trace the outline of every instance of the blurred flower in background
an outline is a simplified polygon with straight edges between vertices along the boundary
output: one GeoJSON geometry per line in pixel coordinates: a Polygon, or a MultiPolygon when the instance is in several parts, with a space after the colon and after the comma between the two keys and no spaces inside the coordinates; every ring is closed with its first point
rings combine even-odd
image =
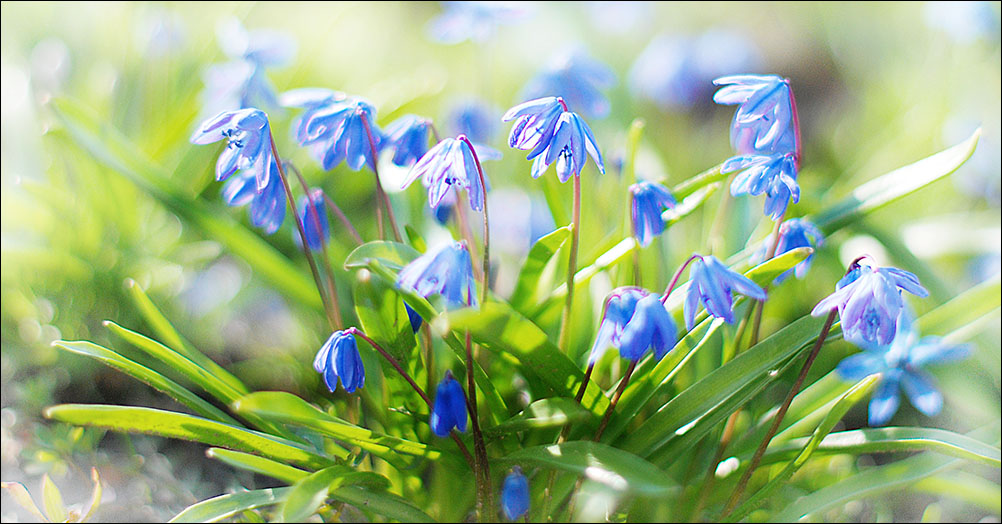
{"type": "Polygon", "coordinates": [[[531,79],[521,93],[520,99],[534,99],[551,96],[564,98],[569,110],[582,113],[593,118],[603,118],[609,114],[610,104],[603,92],[616,84],[616,76],[608,66],[592,58],[582,48],[570,48],[555,54],[544,68],[531,79]]]}
{"type": "Polygon", "coordinates": [[[446,120],[448,132],[454,135],[465,134],[475,144],[485,144],[491,141],[498,132],[501,112],[499,108],[480,99],[470,98],[453,103],[446,120]]]}
{"type": "Polygon", "coordinates": [[[446,44],[455,44],[468,40],[480,43],[487,41],[494,33],[497,26],[516,22],[529,15],[531,6],[521,2],[459,1],[442,2],[444,10],[440,15],[430,21],[425,29],[432,40],[446,44]]]}
{"type": "Polygon", "coordinates": [[[970,43],[982,38],[990,38],[998,41],[1000,27],[998,13],[992,6],[992,2],[982,1],[932,1],[926,3],[924,10],[924,19],[928,26],[942,31],[958,43],[970,43]]]}

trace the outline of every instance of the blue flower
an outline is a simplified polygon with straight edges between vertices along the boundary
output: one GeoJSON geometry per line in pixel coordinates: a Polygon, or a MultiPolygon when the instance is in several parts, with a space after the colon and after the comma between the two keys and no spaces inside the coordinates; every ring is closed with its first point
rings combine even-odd
{"type": "Polygon", "coordinates": [[[597,145],[589,127],[575,112],[564,111],[559,117],[552,135],[546,147],[534,159],[531,170],[532,177],[537,178],[543,174],[552,162],[557,161],[556,169],[558,177],[561,182],[566,182],[572,175],[578,177],[587,159],[586,153],[592,157],[600,173],[604,174],[605,170],[603,161],[597,145]]]}
{"type": "Polygon", "coordinates": [[[350,169],[357,171],[367,164],[372,169],[375,164],[373,148],[378,152],[384,137],[376,125],[376,109],[363,99],[319,88],[305,88],[284,93],[281,98],[282,104],[288,107],[302,107],[306,110],[294,123],[295,138],[302,146],[308,148],[316,160],[322,164],[325,170],[330,170],[344,161],[350,169]],[[369,142],[371,136],[373,144],[369,142]]]}
{"type": "Polygon", "coordinates": [[[227,146],[218,158],[216,165],[216,180],[221,181],[226,179],[238,170],[255,177],[257,191],[263,191],[268,185],[271,173],[268,168],[273,161],[271,135],[267,114],[253,107],[239,110],[224,112],[203,122],[190,139],[191,143],[200,145],[212,143],[224,139],[228,140],[227,146]]]}
{"type": "Polygon", "coordinates": [[[268,177],[268,183],[264,189],[259,192],[256,187],[255,175],[246,171],[230,177],[224,184],[221,194],[223,201],[230,206],[241,206],[249,204],[249,214],[251,223],[256,227],[262,228],[266,234],[272,234],[279,229],[284,220],[286,205],[286,194],[278,172],[278,167],[274,157],[270,164],[270,173],[268,177]]]}
{"type": "Polygon", "coordinates": [[[898,318],[896,335],[889,345],[875,345],[862,341],[858,342],[865,351],[845,358],[838,364],[837,371],[844,380],[857,381],[871,374],[884,373],[869,406],[869,426],[881,426],[886,424],[897,411],[900,401],[899,389],[903,388],[913,405],[926,416],[934,416],[941,411],[943,400],[933,381],[921,368],[925,365],[952,361],[967,357],[970,352],[969,346],[944,344],[940,337],[927,337],[921,338],[907,308],[903,308],[898,318]]]}
{"type": "Polygon", "coordinates": [[[455,135],[464,134],[474,143],[487,143],[493,138],[498,129],[497,116],[500,110],[495,107],[476,100],[471,99],[457,103],[451,110],[447,119],[450,129],[455,135]]]}
{"type": "MultiPolygon", "coordinates": [[[[321,250],[330,237],[330,231],[329,220],[327,215],[325,198],[322,190],[316,189],[311,191],[310,198],[315,215],[307,206],[307,196],[301,196],[298,202],[297,212],[302,222],[307,244],[312,251],[321,250]]],[[[301,242],[297,233],[296,240],[301,242]]]]}
{"type": "Polygon", "coordinates": [[[445,44],[454,44],[469,40],[480,43],[484,42],[492,36],[496,26],[517,21],[526,13],[526,9],[507,2],[454,1],[443,2],[445,9],[443,13],[430,21],[427,27],[427,33],[432,39],[445,44]]]}
{"type": "Polygon", "coordinates": [[[535,76],[522,91],[521,97],[529,99],[547,96],[558,96],[566,100],[572,107],[579,108],[585,114],[593,118],[602,118],[608,115],[611,106],[600,90],[612,87],[616,82],[615,74],[605,65],[589,57],[581,50],[564,51],[555,56],[544,70],[535,76]]]}
{"type": "Polygon", "coordinates": [[[459,138],[446,138],[433,147],[413,166],[402,184],[402,188],[407,188],[417,177],[422,177],[422,184],[428,188],[429,207],[437,208],[450,189],[467,189],[471,208],[477,211],[483,210],[485,196],[480,181],[476,154],[470,143],[461,134],[459,138]]]}
{"type": "Polygon", "coordinates": [[[296,51],[295,41],[282,33],[266,30],[246,31],[237,19],[232,19],[218,27],[218,39],[223,50],[232,61],[208,67],[204,77],[206,86],[202,96],[204,103],[203,114],[208,115],[250,107],[275,107],[277,102],[274,88],[264,73],[267,67],[280,66],[290,62],[296,51]]]}
{"type": "Polygon", "coordinates": [[[758,195],[763,193],[767,194],[764,212],[774,220],[779,220],[785,212],[791,199],[794,203],[799,202],[800,190],[797,180],[796,156],[792,153],[785,154],[736,156],[725,161],[721,169],[721,173],[743,171],[735,177],[730,187],[731,195],[736,196],[743,194],[758,195]]]}
{"type": "Polygon", "coordinates": [[[590,364],[595,363],[610,346],[619,349],[621,356],[635,362],[640,360],[648,349],[653,349],[654,359],[659,360],[675,346],[677,330],[668,312],[658,296],[638,287],[621,287],[612,291],[606,301],[605,310],[589,359],[590,364]]]}
{"type": "MultiPolygon", "coordinates": [[[[797,248],[806,247],[817,248],[823,245],[825,238],[821,231],[811,222],[802,218],[795,218],[784,221],[781,225],[779,232],[779,242],[776,249],[777,256],[797,248]]],[[[793,273],[798,279],[802,279],[806,274],[811,264],[814,255],[813,253],[804,260],[791,269],[783,273],[774,280],[774,284],[779,284],[793,273]]],[[[759,262],[763,261],[769,246],[773,241],[773,236],[769,235],[753,259],[759,262]]]]}
{"type": "Polygon", "coordinates": [[[314,369],[323,375],[324,381],[331,393],[335,392],[339,377],[342,385],[346,392],[351,393],[364,386],[365,378],[365,371],[358,350],[356,341],[353,335],[342,331],[336,331],[330,336],[317,353],[314,362],[314,369]]]}
{"type": "Polygon", "coordinates": [[[632,220],[634,236],[642,247],[648,246],[654,237],[661,234],[666,229],[662,215],[662,208],[672,208],[676,205],[676,201],[667,188],[660,184],[643,181],[632,185],[629,189],[633,195],[632,204],[632,220]]]}
{"type": "Polygon", "coordinates": [[[812,311],[812,316],[823,316],[837,306],[841,322],[841,327],[845,338],[886,345],[891,343],[895,336],[897,320],[904,306],[900,288],[920,297],[927,297],[928,293],[914,274],[892,267],[882,268],[854,263],[854,267],[837,283],[835,292],[819,302],[812,311]]]}
{"type": "Polygon", "coordinates": [[[385,141],[382,148],[393,151],[392,161],[395,165],[403,167],[410,166],[423,156],[429,150],[428,141],[431,122],[424,118],[408,114],[396,120],[387,126],[384,131],[385,141]]]}
{"type": "Polygon", "coordinates": [[[555,130],[558,120],[565,109],[563,102],[558,97],[546,97],[525,102],[509,109],[502,117],[502,122],[515,121],[509,135],[509,146],[521,150],[532,150],[527,157],[528,161],[540,154],[549,144],[555,130]]]}
{"type": "Polygon", "coordinates": [[[518,519],[529,511],[530,497],[528,481],[519,466],[514,466],[509,474],[505,478],[502,486],[501,501],[502,508],[506,518],[513,521],[518,519]]]}
{"type": "Polygon", "coordinates": [[[446,245],[434,252],[428,252],[414,260],[400,271],[397,280],[397,286],[414,292],[426,298],[438,294],[445,298],[447,307],[459,307],[476,305],[475,290],[476,285],[473,277],[471,257],[464,242],[454,242],[446,245]]]}
{"type": "Polygon", "coordinates": [[[422,317],[408,305],[405,303],[405,307],[412,330],[415,334],[419,330],[423,322],[422,317]]]}
{"type": "Polygon", "coordinates": [[[700,302],[704,305],[709,315],[723,319],[730,324],[734,322],[732,291],[739,292],[755,300],[766,300],[766,291],[746,277],[729,269],[714,256],[700,256],[692,262],[691,278],[684,306],[684,313],[687,329],[691,330],[694,326],[696,313],[700,302]]]}
{"type": "Polygon", "coordinates": [[[724,86],[715,93],[714,101],[721,104],[739,105],[732,122],[731,135],[732,146],[742,155],[768,155],[776,153],[795,153],[799,155],[799,132],[792,92],[789,80],[775,75],[733,75],[719,78],[713,81],[715,85],[724,86]]]}
{"type": "Polygon", "coordinates": [[[454,427],[460,432],[465,432],[467,425],[467,414],[465,393],[458,381],[452,376],[451,372],[447,370],[443,379],[437,387],[429,424],[433,433],[440,437],[447,437],[454,427]]]}

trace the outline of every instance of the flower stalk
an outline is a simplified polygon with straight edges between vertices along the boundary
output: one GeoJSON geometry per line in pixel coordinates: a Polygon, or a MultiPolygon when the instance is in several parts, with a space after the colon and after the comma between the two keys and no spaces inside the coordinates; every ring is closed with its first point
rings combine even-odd
{"type": "MultiPolygon", "coordinates": [[[[402,241],[391,205],[389,199],[382,186],[377,166],[378,158],[378,153],[368,116],[365,112],[360,111],[359,115],[364,126],[372,158],[372,163],[371,167],[373,171],[375,179],[375,189],[377,193],[377,198],[386,209],[390,227],[392,231],[394,238],[398,243],[402,241]]],[[[378,204],[376,210],[377,226],[380,231],[381,238],[383,238],[384,233],[382,213],[378,204]]]]}

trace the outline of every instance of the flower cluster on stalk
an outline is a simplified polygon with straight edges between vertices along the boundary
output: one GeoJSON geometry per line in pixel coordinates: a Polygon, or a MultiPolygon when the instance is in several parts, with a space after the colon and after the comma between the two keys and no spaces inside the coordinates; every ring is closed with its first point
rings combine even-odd
{"type": "Polygon", "coordinates": [[[557,97],[545,97],[520,104],[508,110],[501,119],[506,122],[514,120],[514,124],[509,135],[509,146],[517,149],[530,151],[527,160],[533,160],[531,171],[532,178],[537,178],[543,174],[552,163],[556,162],[556,171],[561,182],[565,182],[573,176],[579,176],[588,156],[592,157],[599,171],[604,174],[605,169],[601,154],[588,124],[576,113],[568,110],[563,100],[557,97]]]}
{"type": "Polygon", "coordinates": [[[735,322],[732,292],[737,291],[753,299],[763,301],[766,297],[766,291],[745,276],[731,270],[714,256],[698,256],[691,264],[691,279],[684,304],[684,313],[687,329],[691,330],[695,325],[696,312],[700,303],[704,305],[709,315],[723,319],[729,323],[735,322]]]}
{"type": "Polygon", "coordinates": [[[674,347],[677,337],[677,329],[660,296],[638,287],[623,287],[613,290],[607,298],[603,318],[590,354],[589,363],[594,364],[610,346],[618,349],[622,357],[635,362],[640,360],[648,350],[652,351],[655,359],[660,360],[674,347]]]}
{"type": "Polygon", "coordinates": [[[366,166],[375,170],[376,158],[384,135],[376,125],[376,108],[364,99],[321,88],[302,88],[283,93],[280,100],[283,106],[303,108],[304,112],[293,123],[295,138],[300,145],[308,149],[312,155],[326,170],[330,170],[343,162],[355,172],[366,166]]]}

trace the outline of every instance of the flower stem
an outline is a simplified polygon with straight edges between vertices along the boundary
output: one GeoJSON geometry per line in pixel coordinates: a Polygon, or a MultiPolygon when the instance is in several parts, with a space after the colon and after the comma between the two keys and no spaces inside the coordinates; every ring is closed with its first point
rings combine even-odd
{"type": "MultiPolygon", "coordinates": [[[[755,317],[752,327],[751,338],[749,343],[749,347],[756,345],[758,341],[761,322],[765,301],[761,301],[757,304],[753,306],[756,308],[755,317]]],[[[767,251],[765,258],[766,261],[770,260],[775,257],[780,239],[780,229],[785,213],[775,222],[772,235],[773,240],[767,251]]],[[[763,288],[768,292],[768,284],[763,288]]]]}
{"type": "MultiPolygon", "coordinates": [[[[386,359],[391,365],[411,386],[428,406],[429,411],[433,410],[433,404],[426,394],[402,367],[399,362],[377,343],[355,327],[351,327],[345,330],[345,333],[357,336],[363,339],[386,359]]],[[[472,470],[475,470],[475,462],[465,445],[453,431],[450,435],[462,453],[472,470]]]]}
{"type": "MultiPolygon", "coordinates": [[[[377,167],[378,157],[378,152],[376,148],[374,136],[372,132],[371,125],[365,112],[359,112],[360,116],[364,126],[370,148],[371,158],[370,166],[374,174],[375,180],[375,189],[377,193],[377,198],[386,209],[394,239],[398,242],[402,241],[391,205],[388,197],[383,189],[377,167]]],[[[383,227],[382,214],[377,204],[376,208],[377,226],[380,231],[381,239],[384,231],[383,227]]]]}
{"type": "Polygon", "coordinates": [[[469,147],[478,170],[479,180],[484,201],[483,204],[483,239],[484,244],[483,263],[483,272],[482,303],[486,303],[488,299],[488,293],[490,285],[490,255],[489,247],[490,241],[486,183],[482,165],[473,145],[465,134],[460,134],[458,139],[464,141],[469,147]]]}
{"type": "Polygon", "coordinates": [[[610,419],[613,412],[628,384],[632,374],[637,365],[638,361],[632,361],[626,371],[621,381],[619,386],[612,399],[595,434],[594,441],[599,441],[610,419]]]}
{"type": "MultiPolygon", "coordinates": [[[[485,513],[493,507],[490,484],[489,463],[487,457],[485,444],[480,429],[477,402],[476,387],[474,377],[474,366],[472,352],[472,339],[469,331],[467,331],[465,337],[467,377],[469,401],[467,405],[471,420],[473,433],[476,470],[475,470],[478,487],[478,512],[483,520],[488,515],[485,513]]],[[[486,518],[489,521],[494,519],[486,518]]]]}
{"type": "Polygon", "coordinates": [[[274,156],[280,177],[283,184],[288,202],[292,210],[302,243],[302,247],[306,256],[313,277],[316,285],[331,329],[335,331],[340,324],[339,315],[335,313],[325,293],[319,271],[313,257],[307,241],[304,227],[301,219],[296,209],[296,204],[291,191],[291,187],[284,169],[283,164],[280,160],[273,136],[269,134],[269,139],[271,143],[272,155],[274,156]]]}
{"type": "Polygon", "coordinates": [[[364,242],[357,230],[353,225],[350,220],[337,205],[330,196],[324,193],[325,200],[328,206],[342,224],[348,231],[357,245],[362,245],[364,242]]]}
{"type": "MultiPolygon", "coordinates": [[[[336,289],[336,285],[327,247],[327,238],[321,238],[321,253],[324,264],[324,268],[327,278],[326,282],[328,295],[331,301],[331,306],[338,327],[343,326],[343,321],[340,311],[339,298],[336,289]]],[[[312,223],[318,232],[322,231],[320,217],[313,202],[313,196],[310,191],[305,179],[295,167],[292,171],[296,174],[304,192],[307,196],[307,209],[312,223]]],[[[321,190],[320,194],[326,196],[321,190]]]]}
{"type": "Polygon", "coordinates": [[[571,243],[569,251],[567,278],[567,290],[564,309],[562,315],[561,326],[558,339],[558,346],[564,353],[568,352],[570,330],[569,328],[574,292],[574,283],[577,267],[577,255],[579,239],[581,195],[580,174],[574,174],[574,196],[571,229],[571,243]]]}
{"type": "Polygon", "coordinates": [[[777,431],[794,398],[800,390],[809,370],[825,341],[837,314],[837,309],[833,308],[829,314],[815,344],[807,358],[793,386],[775,416],[772,424],[768,432],[756,451],[748,467],[740,479],[720,518],[725,518],[733,511],[740,499],[751,477],[761,460],[771,440],[777,431]]]}
{"type": "Polygon", "coordinates": [[[697,254],[693,254],[681,265],[674,275],[668,286],[667,287],[661,301],[663,305],[667,300],[685,269],[690,263],[701,256],[697,254]]]}

